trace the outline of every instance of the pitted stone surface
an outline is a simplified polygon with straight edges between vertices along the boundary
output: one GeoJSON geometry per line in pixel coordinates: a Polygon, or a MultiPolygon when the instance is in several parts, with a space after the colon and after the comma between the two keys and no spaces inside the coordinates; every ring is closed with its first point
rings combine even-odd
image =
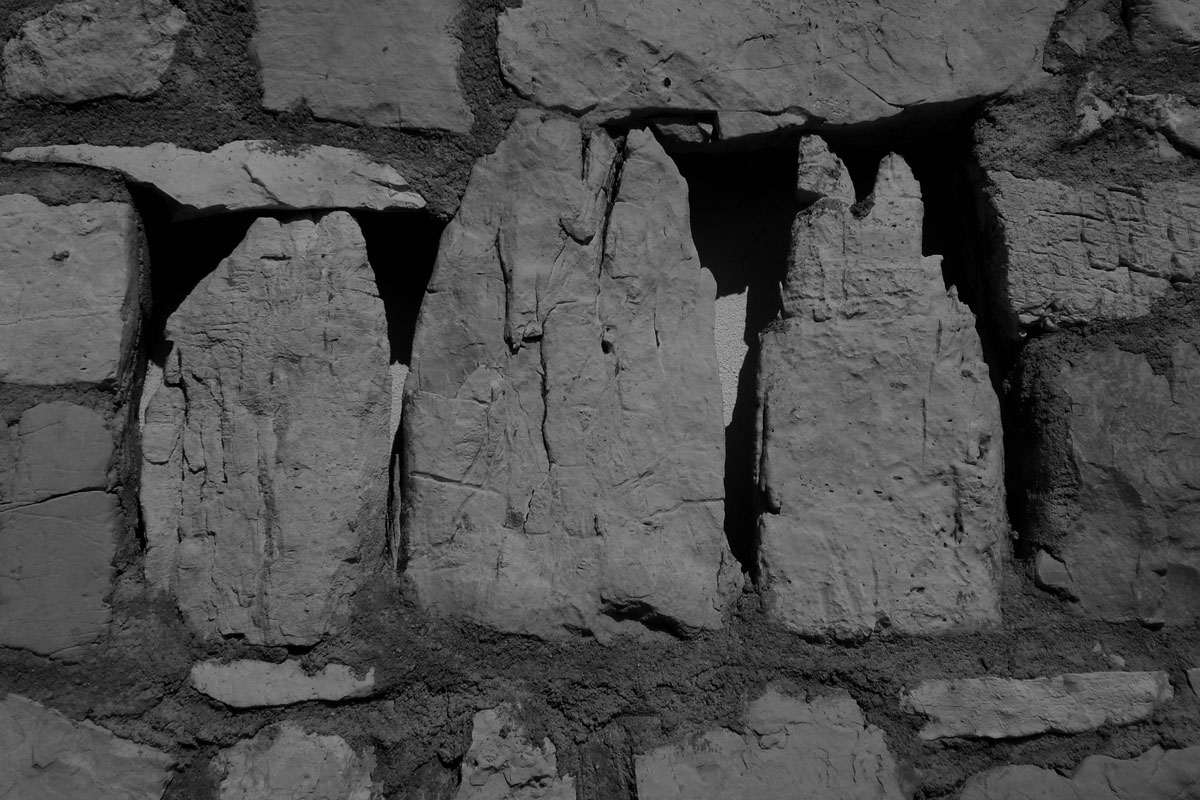
{"type": "Polygon", "coordinates": [[[95,202],[52,207],[27,194],[0,195],[0,382],[47,385],[73,383],[96,383],[117,379],[137,322],[138,237],[136,216],[131,205],[112,202],[95,202]]]}
{"type": "Polygon", "coordinates": [[[1179,52],[1200,47],[1200,9],[1193,0],[1126,0],[1122,7],[1128,17],[1130,32],[1135,45],[1142,53],[1179,52]]]}
{"type": "Polygon", "coordinates": [[[20,800],[160,800],[170,778],[174,761],[168,754],[118,737],[106,730],[87,721],[76,722],[55,711],[18,695],[9,694],[0,705],[0,797],[20,800]]]}
{"type": "Polygon", "coordinates": [[[79,145],[58,145],[17,148],[2,155],[5,160],[86,165],[120,172],[134,183],[151,185],[182,206],[177,216],[185,217],[232,211],[329,209],[388,210],[424,208],[425,202],[395,169],[360,152],[326,145],[285,146],[265,139],[231,142],[211,152],[201,152],[162,142],[138,147],[79,145]]]}
{"type": "Polygon", "coordinates": [[[389,455],[388,343],[385,316],[359,227],[345,211],[325,215],[256,220],[237,249],[185,299],[166,324],[166,339],[173,343],[162,381],[144,410],[141,502],[147,537],[146,576],[151,586],[172,591],[187,619],[203,635],[240,636],[255,644],[311,645],[346,621],[349,600],[359,581],[360,538],[367,533],[383,538],[389,455]]]}
{"type": "Polygon", "coordinates": [[[1106,725],[1125,725],[1148,718],[1158,706],[1174,697],[1167,672],[1101,672],[1022,680],[993,677],[926,681],[902,697],[902,707],[909,712],[923,714],[930,720],[920,732],[921,739],[930,740],[948,737],[1011,738],[1047,733],[1077,733],[1096,729],[1106,725]]]}
{"type": "Polygon", "coordinates": [[[306,733],[292,722],[268,726],[252,739],[242,741],[217,755],[213,765],[219,778],[218,799],[224,800],[381,800],[381,794],[370,778],[374,765],[374,754],[369,748],[364,754],[356,753],[342,737],[306,733]]]}
{"type": "Polygon", "coordinates": [[[867,723],[856,702],[845,691],[818,696],[807,702],[770,690],[748,707],[744,726],[737,730],[726,728],[709,731],[684,743],[666,746],[636,757],[635,768],[639,800],[785,800],[799,796],[843,800],[899,800],[905,796],[898,783],[897,768],[881,730],[867,723]]]}
{"type": "Polygon", "coordinates": [[[722,606],[737,573],[723,536],[721,393],[713,340],[715,282],[700,266],[690,235],[685,182],[651,134],[630,132],[623,154],[604,132],[586,138],[575,123],[523,111],[496,152],[477,163],[457,218],[448,226],[417,328],[404,411],[404,534],[409,546],[407,572],[425,609],[509,630],[549,637],[645,631],[633,621],[680,632],[720,626],[722,606]],[[621,183],[611,198],[617,162],[621,161],[621,183]]]}
{"type": "Polygon", "coordinates": [[[366,125],[409,128],[436,128],[468,133],[474,120],[456,75],[462,45],[456,35],[460,0],[399,0],[382,4],[376,0],[254,0],[257,25],[254,44],[264,87],[263,106],[270,110],[285,110],[303,102],[316,117],[366,125]]]}
{"type": "Polygon", "coordinates": [[[105,489],[113,448],[113,434],[106,427],[104,418],[92,409],[64,402],[47,402],[26,410],[16,423],[0,431],[0,512],[13,507],[80,491],[105,489]]]}
{"type": "Polygon", "coordinates": [[[306,673],[299,661],[289,660],[278,664],[251,660],[238,660],[224,664],[213,660],[195,664],[191,671],[191,685],[198,691],[230,707],[241,708],[285,705],[314,700],[336,701],[365,696],[374,689],[374,669],[369,670],[362,678],[358,678],[350,667],[332,663],[311,675],[306,673]]]}
{"type": "Polygon", "coordinates": [[[1135,759],[1116,759],[1105,756],[1090,756],[1068,777],[1051,770],[1026,765],[999,767],[972,778],[963,789],[960,800],[1183,800],[1194,797],[1200,782],[1200,746],[1166,751],[1156,746],[1135,759]]]}
{"type": "Polygon", "coordinates": [[[986,0],[970,3],[928,0],[897,6],[827,0],[800,5],[782,0],[693,0],[682,13],[678,4],[664,0],[528,0],[519,7],[506,10],[499,18],[499,51],[504,78],[522,94],[540,104],[601,120],[616,120],[638,111],[718,111],[721,136],[726,139],[804,125],[861,123],[892,117],[905,109],[999,94],[1018,87],[1040,72],[1042,47],[1063,1],[1017,4],[1007,0],[986,0]]]}
{"type": "Polygon", "coordinates": [[[25,23],[4,46],[5,87],[9,95],[19,99],[40,98],[69,103],[114,96],[143,97],[158,90],[175,54],[175,39],[188,23],[185,14],[166,0],[82,0],[54,5],[48,12],[25,23]]]}
{"type": "Polygon", "coordinates": [[[474,715],[471,746],[462,760],[460,785],[453,800],[576,800],[575,781],[570,775],[559,775],[555,745],[547,738],[539,745],[529,739],[516,715],[517,709],[509,704],[481,711],[474,715]]]}
{"type": "Polygon", "coordinates": [[[1128,353],[1113,346],[1066,355],[1038,373],[1036,380],[1065,401],[1068,412],[1054,423],[1037,428],[1034,453],[1047,474],[1027,493],[1031,516],[1039,522],[1038,537],[1053,539],[1072,580],[1073,590],[1085,614],[1110,621],[1136,620],[1149,624],[1188,625],[1200,619],[1200,349],[1182,340],[1170,348],[1167,370],[1157,375],[1144,355],[1128,353]]]}
{"type": "Polygon", "coordinates": [[[1170,290],[1173,281],[1194,281],[1200,273],[1200,186],[1184,182],[1166,182],[1136,187],[1077,188],[1046,179],[1028,180],[999,170],[990,174],[988,193],[1008,255],[999,280],[1006,296],[999,311],[1023,326],[1074,324],[1095,320],[1134,317],[1149,312],[1152,302],[1170,290]]]}
{"type": "Polygon", "coordinates": [[[884,622],[903,632],[924,633],[983,625],[999,621],[998,573],[1007,536],[999,404],[991,385],[971,312],[943,283],[939,257],[921,257],[922,207],[919,187],[902,159],[890,155],[879,168],[873,210],[859,220],[844,202],[823,198],[801,213],[793,229],[794,252],[784,291],[784,318],[763,332],[759,378],[760,484],[766,507],[760,518],[759,563],[770,615],[801,633],[860,637],[884,622]]]}

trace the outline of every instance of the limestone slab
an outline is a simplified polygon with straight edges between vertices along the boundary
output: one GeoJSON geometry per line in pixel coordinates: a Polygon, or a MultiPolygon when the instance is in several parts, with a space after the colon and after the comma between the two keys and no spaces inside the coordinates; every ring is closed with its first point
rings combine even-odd
{"type": "Polygon", "coordinates": [[[808,702],[771,690],[749,705],[742,727],[711,730],[682,743],[661,747],[634,759],[639,800],[787,800],[798,796],[844,800],[898,800],[906,796],[900,788],[896,765],[881,730],[867,723],[858,705],[844,692],[819,695],[808,702]]]}
{"type": "Polygon", "coordinates": [[[374,688],[374,669],[369,670],[362,678],[358,678],[350,667],[332,663],[311,675],[307,674],[299,661],[289,660],[277,664],[251,660],[238,660],[227,663],[205,661],[194,665],[191,671],[191,685],[198,691],[228,706],[239,708],[286,705],[315,700],[334,702],[368,695],[374,688]]]}
{"type": "Polygon", "coordinates": [[[1110,800],[1179,800],[1195,796],[1197,786],[1200,782],[1200,747],[1168,750],[1156,746],[1135,759],[1117,759],[1106,756],[1090,756],[1069,777],[1048,769],[1025,765],[999,767],[972,778],[963,788],[960,800],[1110,800]]]}
{"type": "Polygon", "coordinates": [[[547,736],[540,745],[529,738],[518,718],[516,706],[507,704],[481,711],[474,715],[471,746],[462,759],[460,784],[453,800],[576,800],[575,779],[569,775],[559,775],[557,761],[557,748],[547,736]]]}
{"type": "Polygon", "coordinates": [[[139,276],[137,218],[131,205],[113,202],[93,202],[52,207],[27,194],[0,195],[0,381],[22,384],[100,383],[118,378],[137,324],[137,282],[139,276]]]}
{"type": "Polygon", "coordinates": [[[317,117],[352,123],[387,127],[443,129],[466,133],[474,119],[458,79],[457,68],[462,48],[456,32],[461,5],[457,0],[402,0],[385,4],[370,0],[343,0],[335,5],[319,0],[253,0],[257,24],[254,47],[263,83],[263,106],[270,110],[285,110],[302,103],[317,117]]]}
{"type": "Polygon", "coordinates": [[[1122,7],[1127,16],[1131,37],[1138,50],[1144,53],[1185,52],[1200,45],[1200,10],[1192,0],[1130,0],[1122,7]]]}
{"type": "Polygon", "coordinates": [[[213,765],[220,781],[217,797],[221,800],[275,800],[280,797],[292,800],[380,800],[381,794],[370,778],[374,765],[374,754],[370,749],[358,754],[341,736],[307,733],[292,722],[270,725],[251,739],[243,741],[218,754],[213,765]]]}
{"type": "Polygon", "coordinates": [[[81,0],[54,5],[45,13],[25,23],[3,48],[5,87],[9,95],[18,99],[41,98],[68,103],[114,96],[143,97],[158,91],[175,54],[176,39],[188,24],[185,14],[166,0],[81,0]]]}
{"type": "Polygon", "coordinates": [[[998,277],[1003,298],[999,311],[1014,328],[1074,324],[1096,320],[1135,317],[1147,313],[1153,301],[1169,291],[1174,282],[1196,280],[1200,267],[1200,187],[1193,183],[1166,181],[1139,186],[1072,187],[1052,180],[1019,178],[1005,171],[990,172],[987,193],[1007,252],[998,277]]]}
{"type": "Polygon", "coordinates": [[[172,592],[186,618],[205,636],[243,636],[249,643],[311,645],[344,623],[360,574],[360,541],[368,533],[382,539],[388,482],[389,364],[386,320],[360,230],[346,211],[323,215],[257,219],[235,251],[198,285],[166,322],[166,339],[174,344],[164,367],[163,380],[144,409],[141,503],[147,538],[146,575],[151,586],[172,592]]]}
{"type": "Polygon", "coordinates": [[[0,512],[17,504],[27,504],[80,491],[105,489],[108,483],[108,471],[114,448],[113,435],[107,428],[103,416],[92,409],[65,402],[40,403],[25,411],[15,423],[0,431],[0,512]]]}
{"type": "Polygon", "coordinates": [[[504,77],[518,92],[540,104],[607,122],[640,113],[720,111],[721,138],[762,133],[780,127],[866,123],[894,116],[904,110],[1001,94],[1022,84],[1040,72],[1043,44],[1062,1],[1020,4],[1005,0],[962,3],[949,0],[922,0],[899,6],[826,0],[799,5],[785,0],[691,0],[685,4],[663,0],[530,0],[499,15],[499,53],[504,77]]]}
{"type": "Polygon", "coordinates": [[[478,161],[459,212],[446,231],[417,326],[404,409],[403,538],[408,542],[407,569],[425,609],[507,630],[551,637],[647,632],[643,625],[680,632],[716,627],[737,572],[723,535],[723,434],[720,387],[713,334],[715,281],[701,269],[690,235],[685,181],[657,142],[645,131],[631,131],[622,151],[603,131],[586,136],[574,122],[529,111],[520,113],[495,153],[478,161]]]}
{"type": "Polygon", "coordinates": [[[18,695],[8,694],[0,706],[0,797],[35,800],[75,800],[160,800],[171,776],[174,759],[166,753],[118,737],[103,728],[86,721],[76,722],[53,710],[18,695]]]}
{"type": "Polygon", "coordinates": [[[793,228],[793,254],[784,288],[783,318],[764,331],[758,380],[760,456],[758,480],[765,506],[759,517],[759,566],[770,615],[800,633],[854,637],[869,635],[879,624],[912,634],[978,627],[999,621],[999,570],[1007,536],[1000,414],[971,311],[944,285],[939,258],[921,256],[922,206],[919,188],[904,160],[891,155],[880,164],[871,212],[860,219],[844,202],[826,196],[801,212],[793,228]]]}
{"type": "Polygon", "coordinates": [[[1174,696],[1167,672],[1100,672],[1021,680],[993,677],[926,681],[904,695],[902,705],[908,712],[926,715],[930,719],[920,732],[921,738],[927,740],[958,736],[996,739],[1021,737],[1045,733],[1076,733],[1093,730],[1108,725],[1125,725],[1149,718],[1160,705],[1174,696]]]}
{"type": "Polygon", "coordinates": [[[120,172],[132,182],[154,187],[182,206],[177,216],[186,217],[233,211],[263,211],[324,209],[385,210],[420,209],[426,205],[423,199],[393,167],[354,150],[324,145],[287,146],[266,139],[231,142],[206,153],[162,142],[139,147],[80,145],[58,145],[16,148],[2,155],[8,161],[79,164],[120,172]]]}

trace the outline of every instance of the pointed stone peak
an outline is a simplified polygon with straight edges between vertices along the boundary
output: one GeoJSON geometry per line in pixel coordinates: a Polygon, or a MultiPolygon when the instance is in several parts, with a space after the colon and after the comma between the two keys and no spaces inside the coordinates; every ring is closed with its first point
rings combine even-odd
{"type": "Polygon", "coordinates": [[[856,198],[853,183],[843,163],[828,147],[825,141],[819,136],[813,135],[800,138],[797,169],[797,199],[803,203],[810,203],[824,197],[839,201],[848,206],[854,204],[856,198]]]}
{"type": "Polygon", "coordinates": [[[920,186],[907,162],[899,154],[891,153],[882,160],[877,171],[873,193],[877,203],[881,201],[890,202],[905,200],[921,201],[921,191],[920,186]]]}

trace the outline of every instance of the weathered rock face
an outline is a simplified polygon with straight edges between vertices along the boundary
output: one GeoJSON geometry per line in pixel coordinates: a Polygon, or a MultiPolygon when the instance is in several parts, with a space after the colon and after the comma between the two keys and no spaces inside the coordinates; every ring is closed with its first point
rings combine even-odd
{"type": "Polygon", "coordinates": [[[9,694],[0,705],[0,797],[18,799],[87,798],[91,800],[160,800],[172,773],[173,759],[166,753],[117,737],[108,731],[89,722],[75,722],[59,713],[18,695],[9,694]]]}
{"type": "Polygon", "coordinates": [[[242,708],[285,705],[314,700],[333,702],[365,696],[374,689],[374,669],[369,670],[363,678],[356,677],[350,667],[331,663],[315,674],[307,675],[298,661],[290,660],[278,664],[251,660],[239,660],[224,664],[214,661],[206,661],[194,665],[191,671],[191,685],[198,691],[231,707],[242,708]]]}
{"type": "Polygon", "coordinates": [[[102,634],[111,618],[105,598],[109,590],[116,535],[122,521],[115,496],[105,493],[113,450],[113,439],[102,417],[91,409],[60,402],[39,404],[23,413],[17,423],[0,432],[0,644],[58,657],[70,657],[102,634]]]}
{"type": "Polygon", "coordinates": [[[546,737],[540,746],[531,741],[516,716],[516,709],[508,704],[479,712],[474,716],[471,747],[462,759],[461,778],[454,800],[576,800],[575,780],[569,775],[559,776],[555,745],[546,737]]]}
{"type": "Polygon", "coordinates": [[[425,202],[394,168],[357,151],[323,145],[284,146],[270,141],[252,140],[228,143],[207,154],[168,143],[157,143],[141,147],[66,145],[17,148],[2,155],[5,160],[88,165],[119,172],[135,183],[151,185],[181,205],[179,218],[231,211],[330,209],[396,210],[424,208],[425,202]]]}
{"type": "Polygon", "coordinates": [[[585,139],[574,122],[520,113],[497,152],[477,163],[458,215],[447,229],[419,320],[404,410],[405,452],[404,517],[408,572],[426,609],[514,631],[555,637],[588,630],[602,637],[629,619],[677,631],[717,627],[734,568],[722,535],[722,416],[713,336],[715,284],[701,269],[690,238],[685,186],[672,162],[647,132],[631,132],[623,152],[602,132],[585,139]]]}
{"type": "Polygon", "coordinates": [[[320,0],[254,0],[257,26],[254,44],[264,86],[263,107],[282,111],[303,102],[316,117],[368,125],[411,128],[439,128],[466,133],[474,120],[456,76],[461,44],[455,34],[460,5],[457,0],[408,0],[383,4],[373,0],[345,0],[334,5],[320,0]]]}
{"type": "Polygon", "coordinates": [[[221,780],[218,791],[219,800],[274,800],[279,797],[294,800],[377,800],[380,796],[370,778],[375,758],[371,749],[359,755],[340,737],[306,733],[294,724],[286,723],[267,727],[252,739],[241,742],[222,752],[214,760],[214,766],[221,780]]]}
{"type": "Polygon", "coordinates": [[[1188,624],[1200,618],[1200,350],[1192,343],[1180,340],[1170,348],[1166,370],[1157,375],[1145,355],[1124,352],[1114,345],[1070,352],[1026,367],[1025,383],[1036,390],[1026,404],[1030,419],[1035,419],[1034,462],[1041,470],[1029,478],[1027,495],[1033,527],[1029,534],[1053,547],[1071,577],[1071,589],[1084,613],[1110,621],[1137,620],[1150,624],[1188,624]]]}
{"type": "Polygon", "coordinates": [[[531,0],[499,17],[499,50],[504,77],[523,95],[543,105],[602,120],[618,119],[633,113],[669,109],[716,112],[722,138],[789,126],[861,123],[890,117],[906,109],[999,94],[1021,84],[1040,70],[1041,49],[1055,14],[1065,3],[1055,1],[1018,6],[1006,0],[965,3],[952,0],[926,0],[900,8],[827,0],[811,3],[694,0],[682,14],[677,3],[618,0],[531,0]],[[993,35],[1002,26],[1005,36],[993,35]]]}
{"type": "Polygon", "coordinates": [[[1144,53],[1180,52],[1200,45],[1200,9],[1191,0],[1128,0],[1124,4],[1129,21],[1130,32],[1136,47],[1144,53]]]}
{"type": "Polygon", "coordinates": [[[793,229],[795,249],[784,291],[784,318],[763,333],[759,378],[761,452],[759,481],[767,509],[760,517],[759,563],[770,614],[798,632],[850,636],[868,634],[883,621],[900,631],[922,633],[982,625],[999,620],[998,570],[1008,529],[1005,512],[1000,415],[970,311],[944,286],[938,257],[921,257],[922,207],[919,188],[903,160],[891,155],[880,166],[872,212],[859,220],[845,203],[826,197],[800,214],[793,229]]]}
{"type": "Polygon", "coordinates": [[[1170,290],[1173,281],[1194,281],[1200,269],[1200,187],[1186,182],[1151,183],[1139,188],[1118,186],[1093,189],[1077,188],[1045,179],[1027,180],[999,170],[989,174],[988,198],[1005,244],[1006,258],[999,271],[1000,315],[1026,327],[1080,323],[1095,320],[1132,317],[1147,313],[1153,301],[1170,290]]]}
{"type": "Polygon", "coordinates": [[[1022,680],[988,677],[983,678],[926,681],[902,697],[902,705],[906,710],[928,716],[931,720],[920,732],[921,739],[929,740],[955,736],[991,738],[1013,738],[1049,732],[1072,733],[1094,730],[1106,725],[1124,725],[1148,718],[1160,704],[1174,697],[1166,672],[1101,672],[1022,680]]]}
{"type": "Polygon", "coordinates": [[[198,286],[167,322],[166,337],[173,344],[160,386],[145,408],[141,502],[147,537],[146,578],[153,587],[172,590],[184,615],[203,635],[237,635],[257,644],[312,644],[343,622],[359,577],[360,540],[366,533],[382,540],[389,454],[388,349],[386,323],[361,233],[348,213],[335,212],[322,216],[256,220],[235,252],[198,286]]]}
{"type": "Polygon", "coordinates": [[[69,103],[114,96],[143,97],[158,90],[174,55],[176,38],[188,23],[185,14],[165,0],[83,0],[55,5],[46,13],[24,24],[16,36],[4,45],[5,87],[9,95],[19,99],[40,98],[69,103]]]}
{"type": "Polygon", "coordinates": [[[0,338],[0,382],[46,385],[113,381],[120,375],[138,325],[136,284],[139,274],[137,221],[132,207],[126,203],[94,202],[52,207],[27,194],[0,195],[0,318],[4,323],[4,334],[0,338]]]}
{"type": "Polygon", "coordinates": [[[1051,770],[1030,766],[1012,766],[997,768],[974,778],[963,789],[960,800],[1128,800],[1175,800],[1194,796],[1196,788],[1200,781],[1200,747],[1165,751],[1156,746],[1137,758],[1121,760],[1103,756],[1093,756],[1085,760],[1069,778],[1051,770]]]}
{"type": "Polygon", "coordinates": [[[748,706],[744,730],[717,729],[683,743],[662,747],[636,758],[637,795],[640,800],[783,800],[799,796],[848,800],[898,800],[904,796],[897,779],[897,768],[880,729],[867,724],[857,704],[844,691],[817,697],[808,702],[770,691],[748,706]]]}

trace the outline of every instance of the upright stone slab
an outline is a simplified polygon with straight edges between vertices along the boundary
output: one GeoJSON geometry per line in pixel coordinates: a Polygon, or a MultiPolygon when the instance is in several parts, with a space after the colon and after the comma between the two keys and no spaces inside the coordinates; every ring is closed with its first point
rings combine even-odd
{"type": "Polygon", "coordinates": [[[456,0],[398,0],[382,3],[377,0],[253,0],[257,24],[253,49],[261,69],[264,108],[282,111],[302,103],[317,117],[367,125],[409,128],[437,128],[467,133],[474,119],[458,79],[457,68],[462,48],[456,31],[463,4],[456,0]]]}
{"type": "Polygon", "coordinates": [[[860,220],[844,202],[825,197],[800,214],[793,229],[795,252],[785,286],[783,319],[763,333],[759,381],[761,452],[759,481],[766,508],[760,519],[759,565],[771,616],[805,634],[865,635],[882,623],[911,634],[975,627],[999,621],[999,567],[1007,536],[999,409],[970,312],[943,283],[939,257],[921,257],[922,205],[919,188],[905,162],[890,155],[880,167],[871,211],[860,220]]]}
{"type": "Polygon", "coordinates": [[[648,132],[633,131],[622,149],[601,131],[588,137],[571,121],[523,111],[496,152],[477,163],[458,214],[447,229],[418,323],[404,410],[404,533],[407,567],[423,606],[435,613],[465,618],[506,630],[553,637],[589,631],[601,637],[630,621],[679,632],[718,627],[734,567],[723,537],[721,393],[713,339],[715,283],[700,267],[690,236],[685,183],[672,162],[648,132]]]}
{"type": "Polygon", "coordinates": [[[389,452],[388,342],[384,312],[358,224],[344,211],[318,216],[256,220],[237,249],[188,296],[166,323],[166,337],[172,344],[161,384],[145,409],[141,500],[147,540],[146,577],[151,586],[172,591],[187,619],[204,635],[239,636],[254,644],[311,645],[343,623],[360,575],[360,541],[369,534],[382,545],[389,452]]]}

